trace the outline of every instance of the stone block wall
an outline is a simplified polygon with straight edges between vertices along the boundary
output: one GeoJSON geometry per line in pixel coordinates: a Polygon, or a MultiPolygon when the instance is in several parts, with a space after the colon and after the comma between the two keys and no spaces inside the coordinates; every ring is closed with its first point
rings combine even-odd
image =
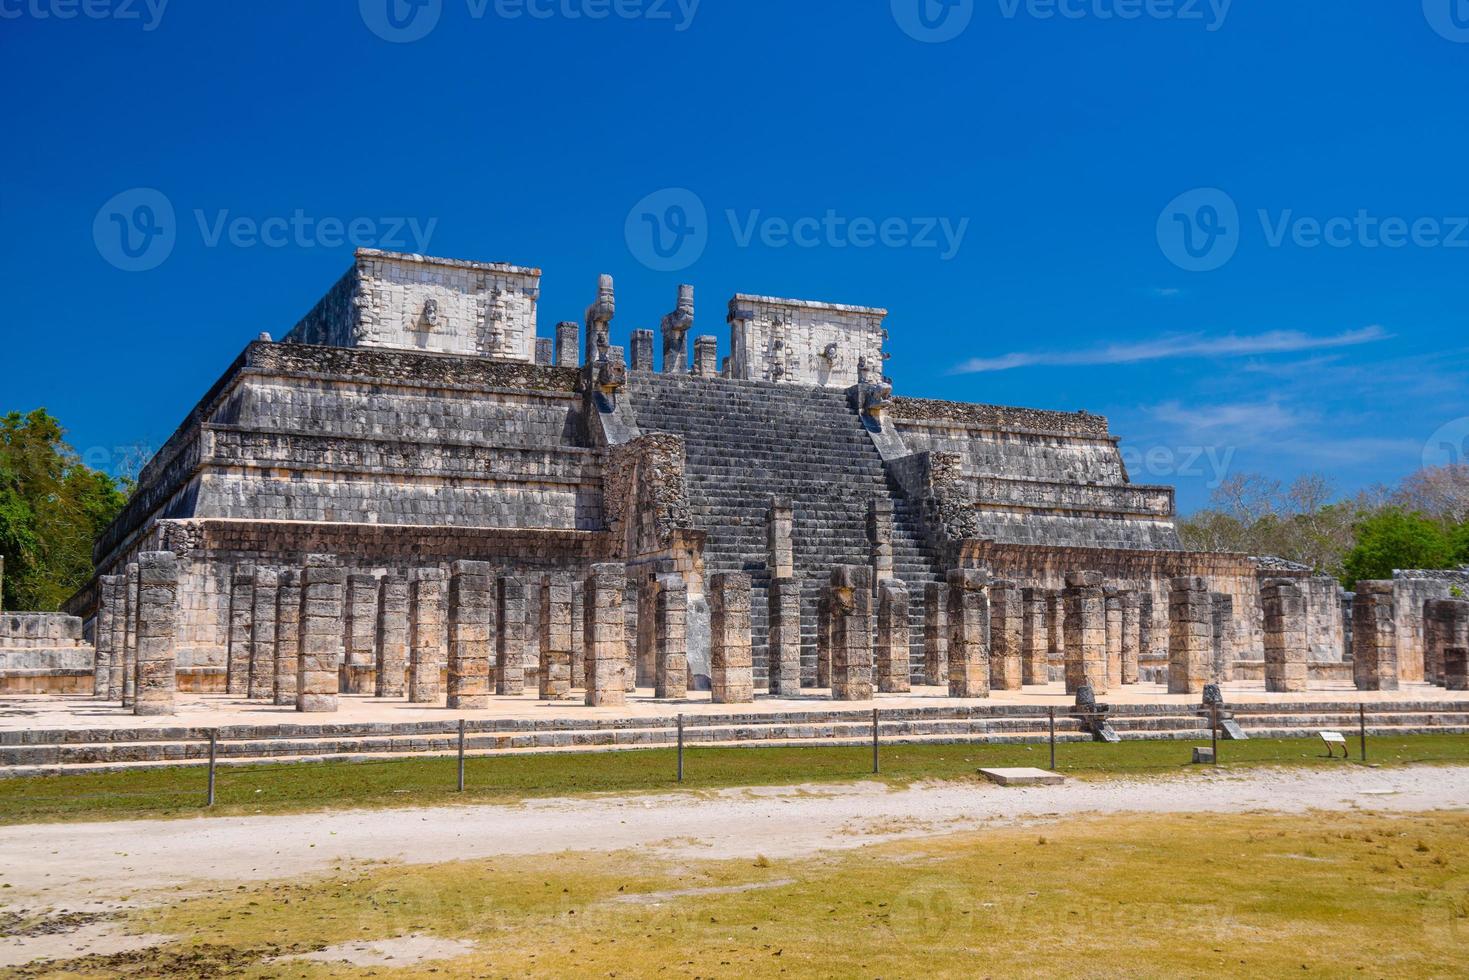
{"type": "Polygon", "coordinates": [[[0,694],[60,693],[77,694],[93,694],[96,675],[96,651],[94,645],[84,638],[82,618],[59,613],[0,613],[0,694]]]}
{"type": "Polygon", "coordinates": [[[729,303],[731,342],[729,376],[736,379],[784,382],[845,389],[859,383],[859,364],[866,363],[880,374],[886,333],[882,327],[888,311],[881,309],[741,294],[737,294],[729,303]]]}

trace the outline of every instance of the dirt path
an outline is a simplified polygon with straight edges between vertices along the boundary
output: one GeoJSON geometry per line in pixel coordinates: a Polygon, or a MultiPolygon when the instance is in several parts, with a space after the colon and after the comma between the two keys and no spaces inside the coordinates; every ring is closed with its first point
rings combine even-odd
{"type": "Polygon", "coordinates": [[[692,857],[792,857],[897,838],[973,829],[997,821],[1050,818],[1090,812],[1208,812],[1338,810],[1414,811],[1469,807],[1469,766],[1366,770],[1353,767],[1332,772],[1258,771],[1237,774],[1191,773],[1184,777],[1070,783],[1059,787],[1012,789],[970,784],[945,784],[896,790],[877,784],[729,790],[717,793],[533,801],[518,805],[491,805],[231,818],[0,827],[0,900],[11,907],[87,909],[145,902],[211,883],[236,883],[325,873],[363,860],[429,863],[463,858],[641,847],[692,857]]]}

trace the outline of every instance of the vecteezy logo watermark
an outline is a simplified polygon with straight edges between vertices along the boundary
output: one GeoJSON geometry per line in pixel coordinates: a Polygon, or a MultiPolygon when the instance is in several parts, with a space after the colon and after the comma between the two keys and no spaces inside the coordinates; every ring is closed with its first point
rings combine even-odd
{"type": "Polygon", "coordinates": [[[1063,19],[1070,20],[1090,19],[1104,21],[1116,20],[1129,21],[1145,19],[1204,23],[1206,31],[1215,32],[1223,27],[1234,0],[998,0],[1002,16],[1008,20],[1023,15],[1039,20],[1063,19]]]}
{"type": "MultiPolygon", "coordinates": [[[[491,17],[502,20],[600,20],[613,19],[671,23],[677,33],[690,28],[702,0],[464,0],[465,12],[470,20],[479,21],[491,17]]],[[[423,39],[437,27],[444,13],[444,0],[359,0],[359,11],[365,25],[377,36],[394,43],[407,43],[423,39]]]]}
{"type": "Polygon", "coordinates": [[[692,191],[682,188],[667,188],[648,195],[638,202],[628,214],[625,225],[625,238],[632,255],[647,268],[659,272],[681,271],[693,265],[703,254],[708,244],[710,231],[707,211],[701,198],[692,191]]]}
{"type": "Polygon", "coordinates": [[[0,0],[0,20],[18,20],[27,18],[37,20],[72,20],[80,16],[93,20],[138,21],[145,32],[154,31],[160,24],[169,0],[0,0]]]}
{"type": "MultiPolygon", "coordinates": [[[[227,209],[211,211],[196,208],[191,212],[203,247],[268,248],[377,248],[425,253],[438,223],[437,217],[424,220],[414,217],[315,217],[298,208],[289,214],[262,217],[234,215],[227,209]]],[[[178,238],[179,226],[171,200],[160,191],[150,188],[135,188],[112,197],[96,214],[93,225],[93,239],[100,255],[113,266],[130,273],[156,269],[172,254],[178,238]]]]}
{"type": "Polygon", "coordinates": [[[1132,482],[1180,479],[1204,479],[1206,488],[1213,490],[1222,485],[1228,474],[1236,453],[1236,447],[1204,446],[1153,446],[1146,449],[1124,446],[1120,450],[1122,462],[1132,482]]]}
{"type": "Polygon", "coordinates": [[[1240,220],[1237,206],[1230,196],[1218,188],[1201,188],[1179,195],[1166,206],[1158,218],[1156,232],[1158,243],[1165,256],[1178,267],[1187,271],[1204,272],[1220,268],[1234,256],[1240,241],[1240,220]]]}
{"type": "Polygon", "coordinates": [[[892,15],[901,29],[913,39],[925,43],[942,43],[955,39],[967,29],[972,20],[975,10],[975,0],[891,0],[892,15]]]}
{"type": "Polygon", "coordinates": [[[1423,446],[1422,463],[1425,469],[1464,465],[1469,464],[1469,417],[1462,417],[1442,425],[1423,446]]]}
{"type": "Polygon", "coordinates": [[[94,244],[102,257],[117,268],[129,272],[148,271],[161,265],[172,252],[176,241],[177,227],[174,209],[170,200],[160,191],[150,188],[135,188],[115,195],[101,207],[94,218],[93,229],[94,244]]]}
{"type": "Polygon", "coordinates": [[[1445,39],[1458,43],[1469,43],[1469,0],[1423,0],[1423,9],[1425,17],[1432,28],[1445,39]]]}
{"type": "MultiPolygon", "coordinates": [[[[1265,246],[1274,249],[1290,246],[1302,249],[1330,248],[1397,249],[1404,248],[1469,249],[1469,216],[1432,216],[1412,218],[1375,215],[1361,208],[1355,214],[1321,217],[1299,215],[1289,208],[1275,212],[1260,208],[1256,212],[1265,246]]],[[[1236,255],[1245,229],[1235,200],[1217,188],[1203,188],[1184,193],[1166,205],[1157,222],[1157,241],[1166,258],[1185,271],[1206,272],[1220,268],[1236,255]]]]}

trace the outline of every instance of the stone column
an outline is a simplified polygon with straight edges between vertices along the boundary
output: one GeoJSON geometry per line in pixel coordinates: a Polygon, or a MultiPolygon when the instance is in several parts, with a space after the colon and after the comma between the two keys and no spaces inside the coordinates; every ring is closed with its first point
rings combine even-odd
{"type": "Polygon", "coordinates": [[[300,622],[301,643],[298,663],[296,707],[299,712],[337,712],[341,654],[344,636],[344,607],[346,598],[347,574],[343,568],[325,564],[313,564],[309,560],[303,571],[300,622]]]}
{"type": "Polygon", "coordinates": [[[789,500],[774,497],[766,514],[767,534],[767,567],[772,580],[793,578],[795,574],[793,539],[794,523],[794,510],[789,500]]]}
{"type": "Polygon", "coordinates": [[[121,702],[126,709],[135,705],[137,677],[137,636],[140,571],[137,561],[127,564],[125,572],[124,590],[125,636],[123,663],[123,686],[121,702]]]}
{"type": "Polygon", "coordinates": [[[631,360],[630,369],[635,372],[651,373],[655,371],[654,356],[654,332],[649,329],[638,329],[633,331],[631,341],[631,360]]]}
{"type": "Polygon", "coordinates": [[[256,568],[252,585],[253,607],[251,617],[250,657],[247,684],[247,697],[253,700],[273,700],[275,681],[275,652],[277,628],[276,617],[279,583],[279,574],[273,571],[256,568]]]}
{"type": "Polygon", "coordinates": [[[1061,662],[1064,666],[1065,658],[1065,609],[1064,590],[1047,590],[1047,642],[1048,646],[1047,663],[1047,683],[1051,677],[1051,664],[1061,662]]]}
{"type": "Polygon", "coordinates": [[[829,688],[831,684],[832,624],[832,585],[825,584],[820,587],[817,604],[817,622],[815,684],[816,688],[829,688]]]}
{"type": "Polygon", "coordinates": [[[800,582],[791,576],[771,580],[768,590],[768,686],[771,694],[788,696],[799,695],[801,684],[801,593],[800,582]]]}
{"type": "Polygon", "coordinates": [[[1307,624],[1305,603],[1300,587],[1291,581],[1273,580],[1263,586],[1260,593],[1264,626],[1265,686],[1267,692],[1288,693],[1305,692],[1308,688],[1308,661],[1307,624]]]}
{"type": "Polygon", "coordinates": [[[374,646],[376,635],[379,584],[375,576],[355,574],[348,577],[345,613],[345,659],[342,666],[341,689],[343,693],[365,694],[373,691],[372,674],[376,658],[374,646]]]}
{"type": "Polygon", "coordinates": [[[661,324],[663,355],[663,372],[671,374],[687,374],[689,369],[686,334],[695,321],[694,286],[682,283],[678,289],[678,298],[675,310],[664,317],[661,324]]]}
{"type": "Polygon", "coordinates": [[[1353,606],[1353,648],[1354,678],[1358,691],[1396,691],[1399,687],[1395,622],[1393,616],[1393,584],[1390,580],[1358,581],[1353,606]]]}
{"type": "Polygon", "coordinates": [[[1123,605],[1120,591],[1115,589],[1104,589],[1106,660],[1107,690],[1122,686],[1123,637],[1123,605]]]}
{"type": "Polygon", "coordinates": [[[745,573],[719,573],[710,577],[709,584],[711,635],[711,681],[714,703],[749,703],[753,701],[753,664],[751,656],[751,579],[745,573]]]}
{"type": "Polygon", "coordinates": [[[1021,590],[1013,582],[994,582],[989,587],[991,637],[989,663],[991,691],[999,690],[1012,691],[1021,689],[1023,681],[1022,648],[1023,636],[1023,605],[1021,590]]]}
{"type": "Polygon", "coordinates": [[[560,575],[544,574],[541,579],[538,687],[538,694],[543,699],[559,699],[568,694],[571,688],[571,645],[573,592],[571,579],[560,575]]]}
{"type": "Polygon", "coordinates": [[[653,565],[643,565],[636,570],[637,610],[633,664],[635,673],[635,686],[652,687],[656,685],[657,663],[656,600],[660,585],[658,572],[653,565]]]}
{"type": "Polygon", "coordinates": [[[1075,694],[1084,685],[1090,685],[1096,696],[1107,692],[1107,668],[1106,615],[1101,573],[1094,571],[1070,572],[1066,577],[1064,622],[1065,678],[1067,693],[1075,694]]]}
{"type": "Polygon", "coordinates": [[[442,696],[443,674],[447,659],[448,643],[446,625],[447,575],[442,569],[426,568],[414,572],[409,585],[410,615],[408,690],[408,702],[418,704],[436,704],[442,696]]]}
{"type": "Polygon", "coordinates": [[[94,696],[100,700],[108,697],[113,649],[113,623],[115,611],[114,605],[117,591],[116,576],[106,575],[98,578],[98,604],[94,627],[94,646],[95,650],[94,673],[94,696]]]}
{"type": "Polygon", "coordinates": [[[248,696],[249,689],[250,651],[253,630],[252,621],[254,609],[253,591],[255,570],[253,564],[236,567],[232,577],[229,610],[229,623],[227,645],[227,693],[234,696],[248,696]]]}
{"type": "Polygon", "coordinates": [[[107,701],[121,701],[124,682],[124,663],[127,640],[127,580],[124,574],[107,576],[113,583],[112,604],[112,614],[110,618],[111,635],[109,657],[109,674],[107,684],[107,701]]]}
{"type": "MultiPolygon", "coordinates": [[[[655,624],[655,696],[659,698],[682,698],[686,696],[688,683],[687,652],[687,619],[688,601],[687,586],[682,576],[677,574],[666,574],[658,577],[653,613],[655,624]]],[[[799,655],[799,636],[796,651],[799,655]]]]}
{"type": "Polygon", "coordinates": [[[139,557],[139,591],[137,624],[138,672],[134,713],[143,717],[174,714],[177,685],[177,604],[178,568],[176,556],[170,552],[144,552],[139,557]]]}
{"type": "Polygon", "coordinates": [[[1045,590],[1038,588],[1023,588],[1021,592],[1022,613],[1021,662],[1022,685],[1042,685],[1048,683],[1048,634],[1046,618],[1047,595],[1045,590]]]}
{"type": "Polygon", "coordinates": [[[893,538],[893,504],[889,498],[873,498],[869,500],[868,517],[868,534],[870,550],[870,562],[873,570],[874,586],[894,577],[893,538]]]}
{"type": "Polygon", "coordinates": [[[574,579],[572,585],[572,623],[571,646],[571,685],[573,689],[582,689],[586,688],[584,609],[584,583],[579,579],[574,579]]]}
{"type": "Polygon", "coordinates": [[[375,695],[380,698],[402,698],[406,695],[409,630],[409,588],[406,580],[390,574],[385,576],[379,583],[378,617],[376,642],[375,683],[375,695]]]}
{"type": "Polygon", "coordinates": [[[1139,592],[1138,603],[1139,625],[1139,660],[1152,657],[1154,650],[1155,606],[1154,597],[1150,591],[1139,592]]]}
{"type": "Polygon", "coordinates": [[[518,696],[523,695],[525,684],[524,667],[527,619],[529,599],[527,585],[523,579],[515,576],[505,575],[499,578],[496,588],[497,650],[495,675],[497,695],[518,696]]]}
{"type": "Polygon", "coordinates": [[[833,699],[859,701],[872,699],[874,691],[873,677],[872,612],[872,569],[853,565],[838,565],[832,570],[829,595],[830,647],[830,677],[833,699]]]}
{"type": "Polygon", "coordinates": [[[1172,579],[1169,608],[1169,658],[1168,681],[1169,694],[1201,694],[1213,671],[1213,601],[1205,579],[1193,576],[1179,576],[1172,579]]]}
{"type": "Polygon", "coordinates": [[[694,344],[694,354],[693,375],[700,377],[710,378],[719,376],[717,348],[717,337],[706,335],[695,337],[694,344]]]}
{"type": "Polygon", "coordinates": [[[1451,598],[1425,601],[1424,619],[1425,639],[1424,651],[1425,661],[1425,679],[1440,686],[1444,685],[1444,650],[1450,647],[1469,647],[1469,601],[1451,598]]]}
{"type": "Polygon", "coordinates": [[[1122,650],[1121,681],[1122,685],[1136,685],[1140,678],[1141,625],[1141,612],[1138,592],[1131,590],[1122,592],[1122,650]]]}
{"type": "Polygon", "coordinates": [[[990,632],[989,609],[985,573],[976,569],[956,569],[948,573],[948,599],[947,618],[949,633],[949,696],[961,698],[984,698],[989,696],[990,664],[990,632]]]}
{"type": "Polygon", "coordinates": [[[534,361],[537,366],[550,366],[554,364],[554,340],[550,338],[535,338],[535,347],[534,361]]]}
{"type": "Polygon", "coordinates": [[[1214,592],[1211,596],[1212,656],[1213,667],[1211,680],[1222,683],[1233,679],[1235,652],[1235,635],[1233,619],[1234,602],[1232,595],[1214,592]]]}
{"type": "Polygon", "coordinates": [[[906,584],[894,577],[878,584],[876,652],[877,689],[884,693],[906,693],[911,691],[909,596],[906,584]]]}
{"type": "Polygon", "coordinates": [[[275,660],[274,666],[273,703],[278,706],[292,706],[296,704],[301,636],[300,625],[302,598],[301,572],[293,570],[282,572],[278,581],[277,594],[275,660]]]}
{"type": "Polygon", "coordinates": [[[579,337],[580,325],[573,321],[563,321],[556,326],[556,345],[555,362],[558,367],[575,368],[580,367],[579,337]]]}
{"type": "Polygon", "coordinates": [[[624,566],[614,563],[594,564],[583,588],[583,619],[586,683],[586,704],[590,706],[620,706],[626,704],[625,675],[628,669],[623,606],[626,577],[624,566]]]}
{"type": "Polygon", "coordinates": [[[932,583],[925,584],[924,599],[924,684],[931,686],[947,686],[949,681],[947,607],[947,597],[944,583],[932,583]]]}
{"type": "Polygon", "coordinates": [[[491,650],[495,640],[495,582],[493,570],[488,563],[475,561],[457,561],[452,566],[449,590],[448,663],[448,708],[456,710],[483,710],[489,707],[491,650]]]}
{"type": "Polygon", "coordinates": [[[1469,691],[1469,648],[1458,646],[1450,646],[1445,648],[1443,653],[1444,673],[1444,687],[1450,691],[1469,691]]]}

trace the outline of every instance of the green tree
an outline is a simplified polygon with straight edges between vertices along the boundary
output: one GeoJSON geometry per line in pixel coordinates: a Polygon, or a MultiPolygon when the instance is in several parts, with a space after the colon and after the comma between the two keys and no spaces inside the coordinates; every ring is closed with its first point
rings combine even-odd
{"type": "Polygon", "coordinates": [[[44,611],[54,610],[89,579],[92,573],[91,544],[116,516],[127,500],[124,484],[109,475],[86,467],[65,440],[61,425],[43,408],[24,415],[15,411],[0,418],[0,553],[5,557],[4,608],[44,611]]]}
{"type": "Polygon", "coordinates": [[[1417,512],[1409,512],[1390,506],[1366,518],[1356,528],[1356,545],[1348,552],[1343,563],[1343,582],[1350,587],[1360,580],[1391,579],[1394,569],[1440,569],[1450,567],[1453,559],[1453,545],[1442,523],[1430,519],[1417,512]]]}

